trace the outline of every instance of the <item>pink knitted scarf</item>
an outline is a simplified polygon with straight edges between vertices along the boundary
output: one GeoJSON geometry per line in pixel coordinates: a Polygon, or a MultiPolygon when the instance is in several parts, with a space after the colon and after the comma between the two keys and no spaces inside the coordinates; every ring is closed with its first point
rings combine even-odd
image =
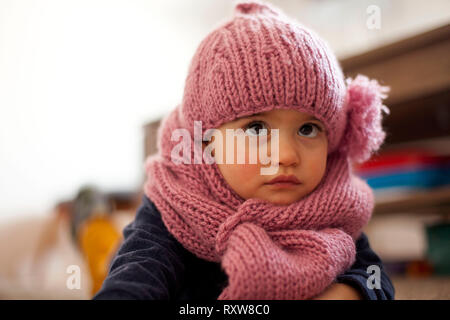
{"type": "Polygon", "coordinates": [[[320,293],[330,285],[336,277],[350,267],[355,259],[355,241],[361,233],[361,229],[370,219],[374,201],[372,190],[364,181],[352,174],[351,166],[346,155],[342,154],[339,148],[328,155],[326,171],[320,183],[310,194],[290,205],[276,205],[260,199],[243,199],[234,192],[224,179],[216,164],[174,164],[170,157],[173,146],[179,142],[171,142],[171,133],[174,129],[186,127],[181,118],[180,106],[163,120],[160,130],[159,153],[147,159],[146,168],[148,178],[144,186],[145,194],[155,203],[167,228],[182,245],[200,258],[210,261],[220,262],[228,277],[228,284],[218,299],[308,299],[320,293]]]}

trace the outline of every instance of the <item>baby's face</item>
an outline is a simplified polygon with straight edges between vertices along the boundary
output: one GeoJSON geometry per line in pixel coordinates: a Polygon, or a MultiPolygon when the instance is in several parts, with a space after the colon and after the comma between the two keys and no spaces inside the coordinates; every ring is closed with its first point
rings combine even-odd
{"type": "MultiPolygon", "coordinates": [[[[245,164],[240,164],[235,160],[233,164],[221,163],[217,163],[218,168],[226,181],[236,193],[245,199],[257,198],[269,201],[276,204],[286,205],[299,200],[314,190],[323,177],[326,167],[328,142],[325,127],[322,123],[306,113],[293,110],[277,109],[228,122],[217,128],[225,138],[227,129],[235,130],[240,128],[245,131],[245,164]],[[249,144],[249,136],[261,136],[261,129],[267,129],[267,155],[271,157],[271,143],[275,143],[275,135],[271,133],[271,129],[278,129],[279,134],[278,145],[279,152],[278,163],[278,171],[271,175],[261,175],[261,167],[270,167],[270,163],[262,164],[258,155],[256,163],[249,163],[249,152],[254,151],[249,144]],[[269,181],[282,175],[296,177],[301,183],[269,183],[269,181]]],[[[226,159],[227,152],[232,152],[236,160],[238,151],[236,140],[233,148],[226,148],[226,139],[223,139],[223,159],[226,159]]],[[[260,148],[260,143],[253,147],[260,148]]]]}

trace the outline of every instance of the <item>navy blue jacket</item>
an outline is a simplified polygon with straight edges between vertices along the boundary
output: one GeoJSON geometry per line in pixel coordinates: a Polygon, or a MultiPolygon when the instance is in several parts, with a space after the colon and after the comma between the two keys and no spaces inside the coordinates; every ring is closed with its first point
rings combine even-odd
{"type": "MultiPolygon", "coordinates": [[[[160,213],[147,196],[143,195],[142,203],[137,212],[134,221],[125,227],[123,231],[124,239],[110,265],[110,269],[102,287],[92,299],[144,299],[167,300],[188,300],[193,299],[216,300],[227,284],[227,277],[220,263],[207,261],[199,258],[182,246],[169,232],[162,221],[160,213]]],[[[337,277],[336,281],[348,284],[357,289],[367,299],[394,299],[394,288],[388,276],[385,272],[381,260],[370,247],[367,236],[363,233],[356,243],[357,254],[355,262],[350,269],[337,277]],[[367,280],[370,275],[367,271],[368,265],[378,265],[381,270],[381,289],[368,289],[367,280]]]]}

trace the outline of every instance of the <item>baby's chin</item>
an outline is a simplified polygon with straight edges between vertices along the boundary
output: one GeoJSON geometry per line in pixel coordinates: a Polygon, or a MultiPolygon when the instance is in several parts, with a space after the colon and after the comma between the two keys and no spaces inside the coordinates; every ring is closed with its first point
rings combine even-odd
{"type": "Polygon", "coordinates": [[[297,197],[291,196],[287,196],[274,195],[270,196],[264,196],[256,197],[262,200],[264,200],[271,203],[275,205],[282,205],[287,206],[300,200],[304,197],[302,196],[295,196],[297,197]]]}

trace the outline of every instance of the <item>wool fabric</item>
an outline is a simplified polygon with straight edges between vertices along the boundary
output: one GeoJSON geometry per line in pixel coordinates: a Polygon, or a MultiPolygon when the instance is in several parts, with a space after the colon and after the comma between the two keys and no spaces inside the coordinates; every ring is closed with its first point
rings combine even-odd
{"type": "MultiPolygon", "coordinates": [[[[355,258],[355,241],[370,218],[374,204],[373,192],[367,183],[352,173],[352,163],[367,160],[379,147],[386,136],[381,126],[381,111],[389,112],[382,102],[388,89],[362,75],[345,81],[335,57],[324,41],[311,31],[286,17],[279,9],[261,2],[245,2],[237,5],[233,19],[217,28],[202,41],[193,58],[188,74],[182,103],[164,118],[158,131],[158,153],[149,157],[145,164],[147,178],[143,191],[156,205],[167,228],[183,246],[202,259],[220,262],[228,277],[228,284],[218,299],[308,299],[322,292],[336,277],[351,266],[355,258]],[[313,114],[327,126],[329,146],[326,170],[320,183],[311,193],[289,205],[277,205],[261,199],[242,199],[225,181],[216,163],[174,163],[171,158],[172,151],[179,142],[171,140],[174,130],[182,128],[194,133],[194,121],[202,121],[204,131],[243,116],[280,108],[292,109],[313,114]]],[[[189,145],[195,146],[193,134],[189,145]]],[[[192,160],[195,151],[191,147],[190,154],[192,160]]]]}

